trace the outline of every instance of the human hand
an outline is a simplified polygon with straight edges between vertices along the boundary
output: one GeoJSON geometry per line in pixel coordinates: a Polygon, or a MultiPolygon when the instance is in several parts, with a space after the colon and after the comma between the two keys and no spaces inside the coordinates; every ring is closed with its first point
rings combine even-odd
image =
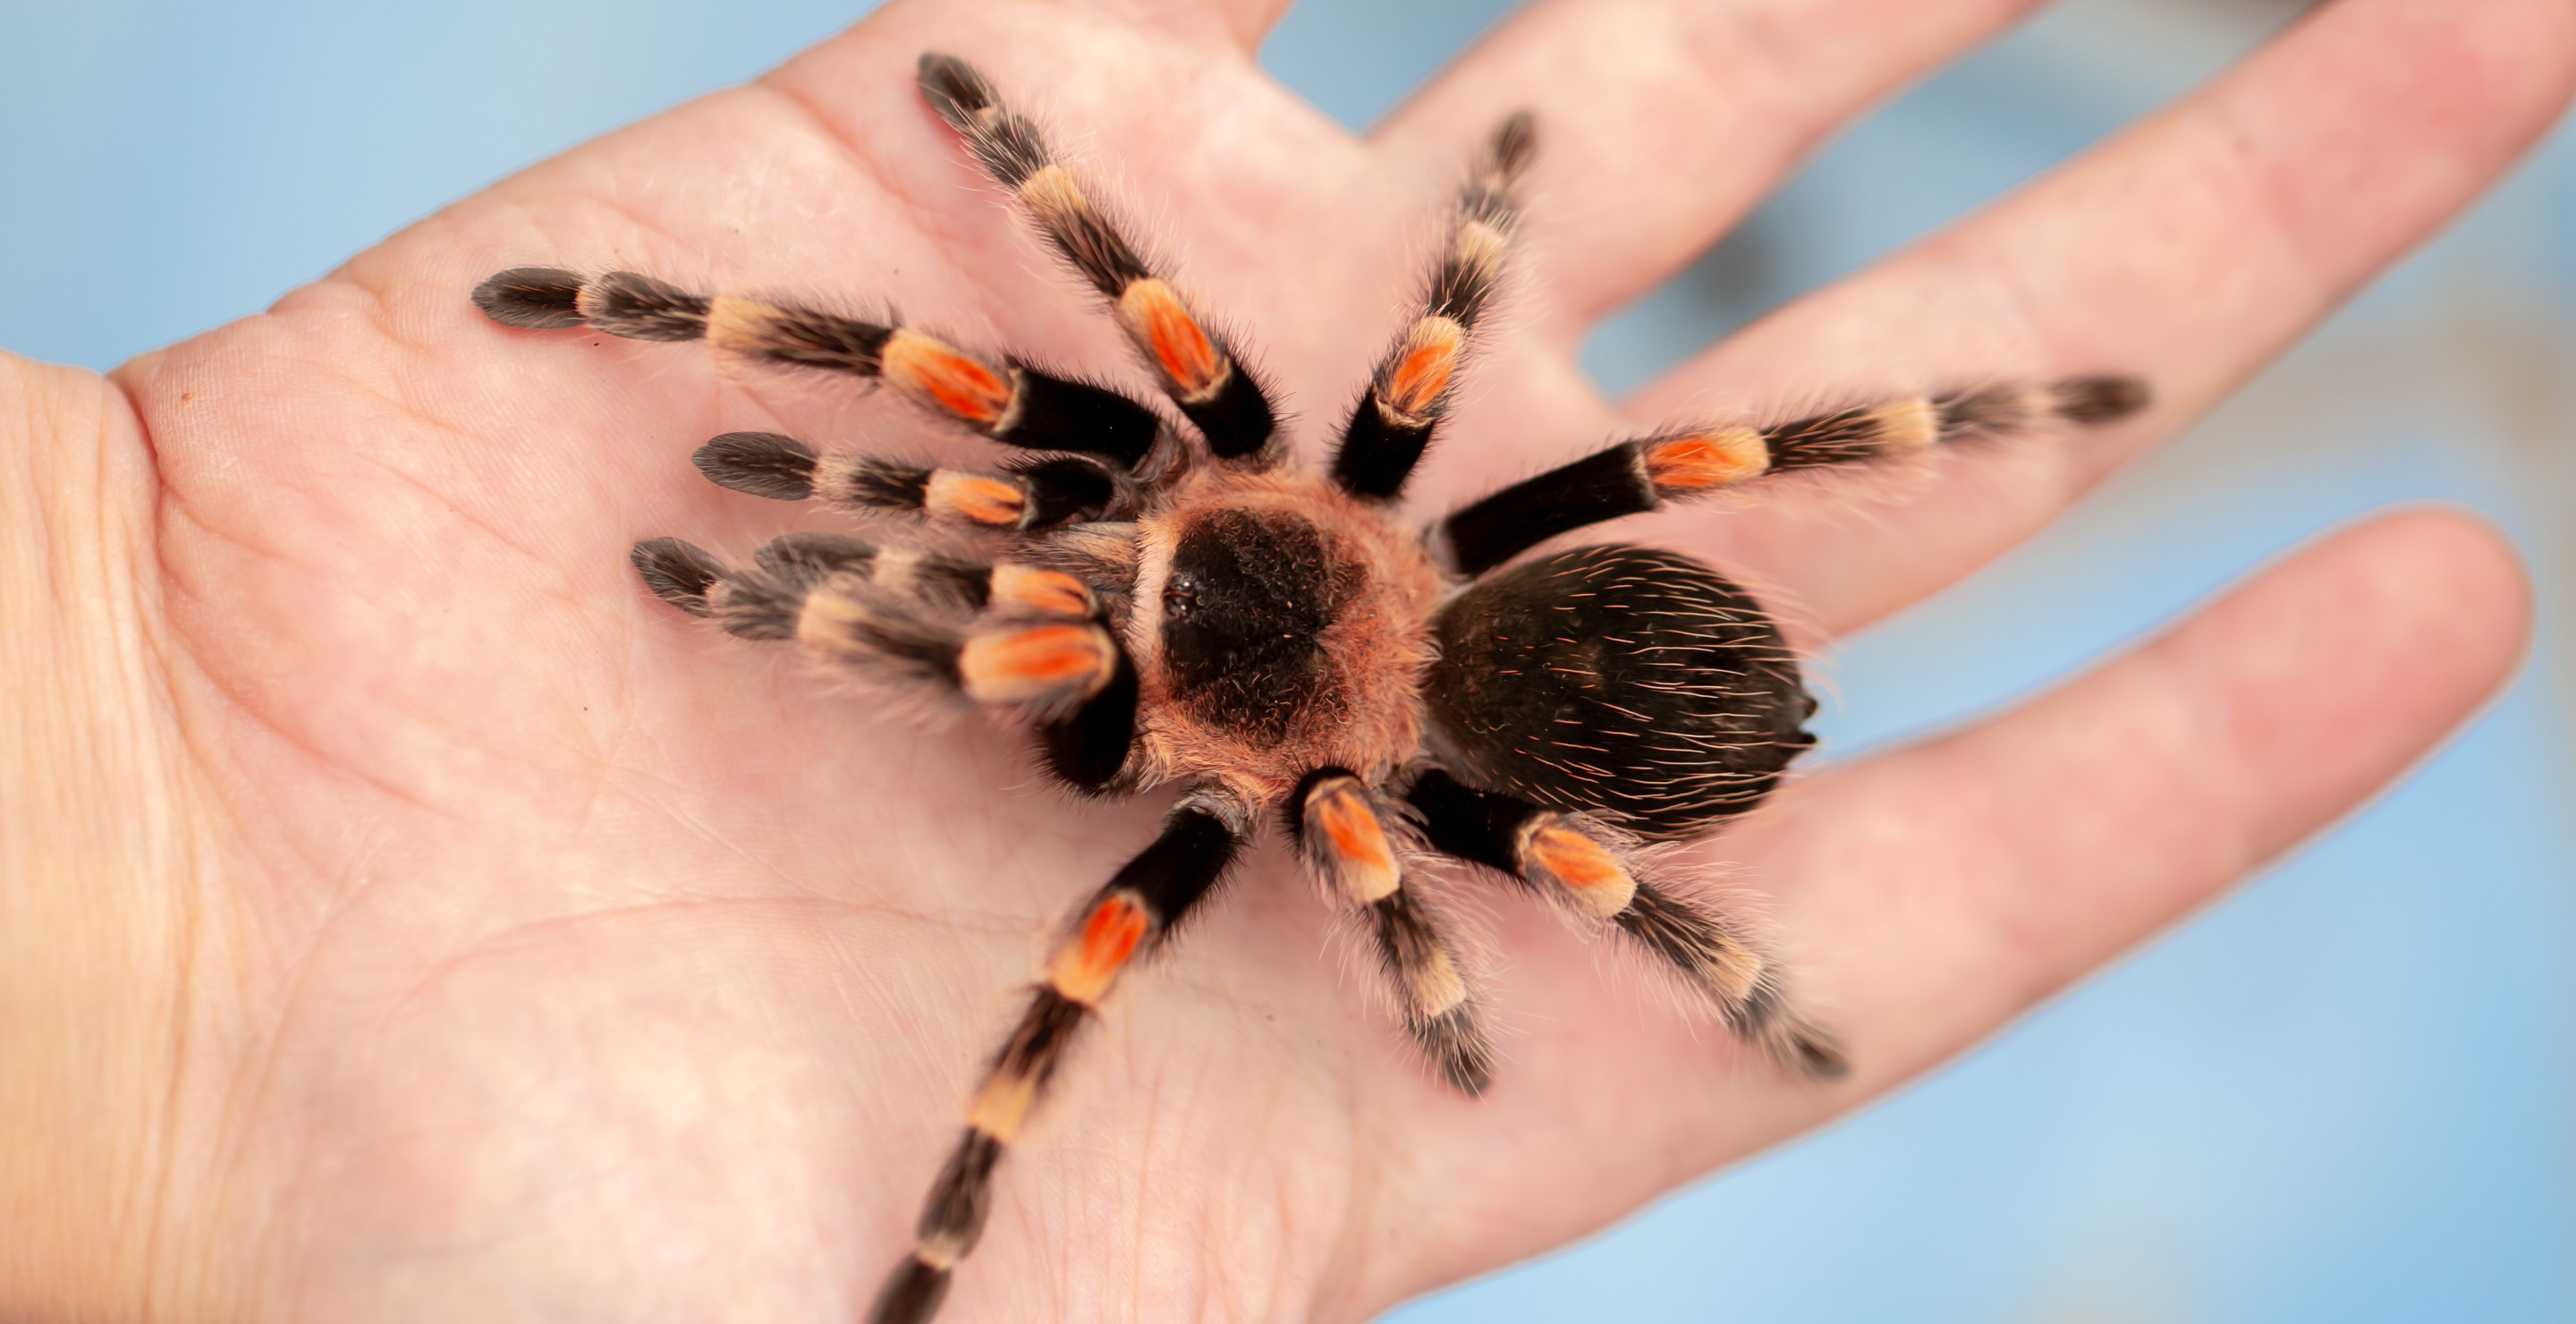
{"type": "MultiPolygon", "coordinates": [[[[24,1243],[0,1314],[848,1318],[890,1261],[1050,919],[1152,833],[1152,804],[1078,809],[1034,786],[1014,738],[868,712],[782,660],[694,629],[635,588],[626,544],[670,532],[734,552],[784,527],[780,508],[707,489],[683,458],[707,434],[755,426],[972,456],[891,405],[781,379],[724,378],[697,350],[500,332],[462,297],[491,270],[531,260],[899,304],[923,320],[1103,371],[1124,363],[1108,331],[1017,230],[911,91],[920,49],[971,55],[1152,208],[1191,287],[1241,325],[1317,440],[1383,343],[1459,162],[1502,111],[1533,105],[1547,134],[1521,264],[1532,274],[1414,495],[1426,515],[1634,425],[1762,407],[1782,394],[2111,368],[2152,379],[2159,409],[2114,433],[1944,465],[1858,521],[1830,488],[1622,527],[1780,586],[1821,639],[1932,591],[2033,528],[2124,455],[2180,424],[2459,203],[2553,115],[2572,73],[2564,6],[2343,0],[2214,90],[1932,242],[1766,320],[1614,411],[1571,367],[1581,328],[1694,252],[1835,117],[2021,6],[1850,1],[1684,16],[1666,2],[1534,9],[1360,144],[1263,81],[1246,54],[1263,16],[1172,4],[1126,20],[1035,6],[895,7],[769,78],[596,143],[431,219],[258,317],[95,379],[18,370],[10,576],[11,745],[6,1204],[24,1243]]],[[[1800,953],[1798,987],[1843,1032],[1859,1070],[1830,1089],[1785,1079],[1680,1016],[1629,996],[1548,919],[1501,902],[1503,1067],[1480,1102],[1432,1084],[1361,986],[1318,959],[1327,913],[1267,854],[1152,976],[1132,982],[1003,1179],[1000,1214],[947,1316],[1349,1315],[1583,1232],[1674,1183],[1823,1119],[1935,1062],[2343,810],[2445,731],[2510,666],[2524,618],[2515,571],[2489,535],[2450,516],[2413,515],[2331,540],[2103,673],[1977,729],[1807,779],[1716,842],[1800,953]]]]}

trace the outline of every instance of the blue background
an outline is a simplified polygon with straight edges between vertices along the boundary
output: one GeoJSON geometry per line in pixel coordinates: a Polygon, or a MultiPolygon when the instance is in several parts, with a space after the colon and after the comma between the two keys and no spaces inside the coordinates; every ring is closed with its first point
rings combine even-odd
{"type": "MultiPolygon", "coordinates": [[[[2366,509],[2428,497],[2475,505],[2513,533],[2538,575],[2543,630],[2524,675],[2492,710],[2397,789],[2264,876],[1922,1084],[1826,1131],[1683,1191],[1587,1243],[1402,1309],[1403,1324],[1457,1320],[2360,1321],[2576,1319],[2576,851],[2569,738],[2576,576],[2576,148],[2562,134],[2471,215],[2174,445],[2133,466],[2030,544],[1953,590],[1848,642],[1830,660],[1829,747],[1841,756],[1967,718],[2078,669],[2278,552],[2366,509]]],[[[594,133],[758,71],[853,18],[849,0],[703,8],[667,0],[470,0],[427,7],[256,0],[215,8],[157,0],[0,6],[0,346],[95,367],[246,313],[440,203],[594,133]]],[[[1779,301],[1848,272],[2007,188],[2222,66],[2297,8],[2290,0],[2073,0],[1884,106],[1837,141],[1705,259],[1601,330],[1586,357],[1608,386],[1626,387],[1779,301]]],[[[1508,7],[1496,0],[1308,0],[1269,39],[1263,61],[1343,123],[1363,126],[1508,7]]]]}

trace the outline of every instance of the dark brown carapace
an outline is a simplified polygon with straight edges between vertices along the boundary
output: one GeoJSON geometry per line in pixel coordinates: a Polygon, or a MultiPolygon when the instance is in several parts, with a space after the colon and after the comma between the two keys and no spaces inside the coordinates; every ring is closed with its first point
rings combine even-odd
{"type": "Polygon", "coordinates": [[[485,281],[474,300],[497,323],[709,344],[730,358],[879,380],[930,413],[1024,453],[994,472],[930,468],[754,432],[714,437],[695,456],[711,481],[757,496],[904,513],[987,535],[983,560],[811,532],[776,538],[737,568],[675,538],[638,543],[633,563],[658,597],[746,639],[793,641],[836,668],[979,707],[1031,730],[1048,771],[1089,794],[1179,790],[1161,834],[1083,904],[1056,942],[1028,1004],[969,1103],[963,1137],[935,1180],[913,1245],[874,1301],[875,1324],[927,1320],[985,1225],[993,1174],[1096,1007],[1210,892],[1272,811],[1313,875],[1359,922],[1382,961],[1402,1023],[1443,1078],[1468,1094],[1486,1088],[1495,1055],[1466,963],[1420,880],[1437,860],[1465,861],[1552,900],[1577,921],[1623,934],[1698,990],[1734,1031],[1798,1071],[1834,1076],[1844,1063],[1829,1039],[1788,1008],[1779,972],[1740,925],[1650,863],[1648,847],[1700,834],[1761,802],[1811,740],[1798,664],[1759,603],[1713,570],[1672,553],[1610,544],[1514,560],[1555,535],[1788,470],[1861,463],[1966,439],[2117,420],[2145,402],[2140,382],[2105,376],[1914,397],[1779,423],[1679,428],[1620,443],[1454,511],[1429,537],[1396,519],[1393,504],[1442,421],[1497,287],[1536,138],[1527,115],[1504,123],[1472,166],[1417,311],[1383,356],[1323,473],[1290,462],[1277,439],[1270,392],[979,73],[957,58],[924,55],[920,91],[1074,273],[1093,287],[1180,418],[1105,385],[966,350],[928,333],[735,294],[697,295],[642,275],[517,268],[485,281]]]}

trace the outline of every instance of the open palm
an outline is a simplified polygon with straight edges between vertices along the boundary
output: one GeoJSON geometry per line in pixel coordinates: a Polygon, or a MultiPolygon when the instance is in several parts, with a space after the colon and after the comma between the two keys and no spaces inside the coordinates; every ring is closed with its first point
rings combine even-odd
{"type": "MultiPolygon", "coordinates": [[[[465,298],[484,275],[536,263],[896,307],[968,341],[1143,382],[1079,290],[1051,267],[912,89],[923,49],[968,55],[1089,159],[1282,387],[1310,457],[1392,331],[1455,174],[1492,122],[1528,106],[1545,136],[1511,311],[1411,497],[1424,517],[1618,433],[1672,419],[1772,412],[1783,399],[2108,370],[2148,377],[2158,406],[2107,433],[1946,459],[1896,492],[1780,485],[1756,505],[1634,521],[1619,536],[1679,546],[1768,587],[1815,644],[1942,587],[2029,532],[2124,457],[2188,419],[2467,199],[2553,117],[2576,77],[2576,9],[2560,0],[2338,0],[2209,89],[1944,235],[1778,313],[1614,406],[1573,365],[1583,329],[1690,258],[1831,124],[2030,0],[1556,0],[1525,12],[1363,140],[1269,83],[1249,55],[1276,2],[921,3],[891,6],[768,77],[588,145],[430,218],[254,317],[95,379],[11,366],[12,542],[38,591],[9,608],[15,694],[21,767],[58,791],[14,798],[10,999],[66,1011],[16,1039],[4,1198],[48,1213],[0,1293],[11,1317],[828,1320],[853,1318],[900,1251],[965,1089],[1057,915],[1153,835],[1157,802],[1078,804],[1040,784],[1011,735],[888,711],[654,602],[624,560],[636,538],[675,533],[735,557],[769,534],[838,518],[716,490],[686,460],[708,435],[754,428],[972,463],[977,450],[890,398],[721,370],[699,348],[500,329],[465,298]]],[[[2345,810],[2455,724],[2512,665],[2526,617],[2516,567],[2492,534],[2456,515],[2418,512],[2334,537],[2091,678],[1967,731],[1802,780],[1714,845],[1786,937],[1803,997],[1847,1042],[1857,1070],[1832,1086],[1789,1079],[1652,996],[1519,898],[1494,897],[1503,1062],[1481,1101],[1437,1085],[1337,952],[1330,915],[1275,851],[1260,851],[1167,959],[1109,1007],[1036,1135],[1008,1161],[992,1229],[952,1295],[947,1319],[1347,1318],[1599,1226],[1656,1192],[1836,1114],[1941,1059],[2345,810]]]]}

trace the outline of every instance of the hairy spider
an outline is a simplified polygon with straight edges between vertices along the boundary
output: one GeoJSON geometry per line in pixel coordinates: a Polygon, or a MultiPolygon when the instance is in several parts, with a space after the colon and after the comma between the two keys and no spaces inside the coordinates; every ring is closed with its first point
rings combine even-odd
{"type": "Polygon", "coordinates": [[[1787,470],[1860,463],[1941,443],[2117,419],[2145,403],[2141,382],[2104,376],[1901,399],[1775,424],[1677,428],[1621,442],[1456,510],[1429,533],[1398,522],[1393,505],[1441,422],[1500,275],[1535,137],[1528,115],[1503,123],[1471,167],[1417,313],[1380,360],[1323,474],[1289,461],[1267,388],[1051,155],[1040,132],[961,59],[923,55],[919,89],[1071,269],[1091,284],[1195,436],[1117,389],[970,352],[918,330],[729,294],[699,296],[643,275],[520,268],[491,277],[473,296],[495,322],[673,341],[704,339],[723,355],[880,380],[937,416],[1033,454],[994,473],[928,468],[757,432],[716,436],[694,458],[708,479],[746,494],[892,511],[1001,535],[989,561],[809,532],[773,539],[742,569],[671,537],[638,543],[633,563],[658,597],[746,639],[793,640],[829,664],[920,694],[957,697],[1034,731],[1047,770],[1087,794],[1181,788],[1160,835],[1087,900],[1056,942],[1027,1008],[991,1063],[919,1220],[917,1241],[875,1299],[877,1324],[927,1320],[986,1223],[991,1177],[1095,1007],[1208,897],[1269,810],[1331,898],[1358,915],[1385,968],[1403,1024],[1443,1077],[1470,1095],[1487,1086],[1494,1052],[1453,933],[1419,886],[1424,861],[1446,856],[1513,878],[1582,922],[1622,932],[1704,994],[1731,1030],[1797,1070],[1830,1077],[1845,1068],[1833,1041],[1786,1005],[1780,973],[1741,926],[1653,866],[1650,851],[1755,807],[1813,739],[1802,727],[1814,708],[1783,635],[1749,594],[1711,569],[1674,553],[1612,543],[1511,562],[1553,536],[1787,470]]]}

